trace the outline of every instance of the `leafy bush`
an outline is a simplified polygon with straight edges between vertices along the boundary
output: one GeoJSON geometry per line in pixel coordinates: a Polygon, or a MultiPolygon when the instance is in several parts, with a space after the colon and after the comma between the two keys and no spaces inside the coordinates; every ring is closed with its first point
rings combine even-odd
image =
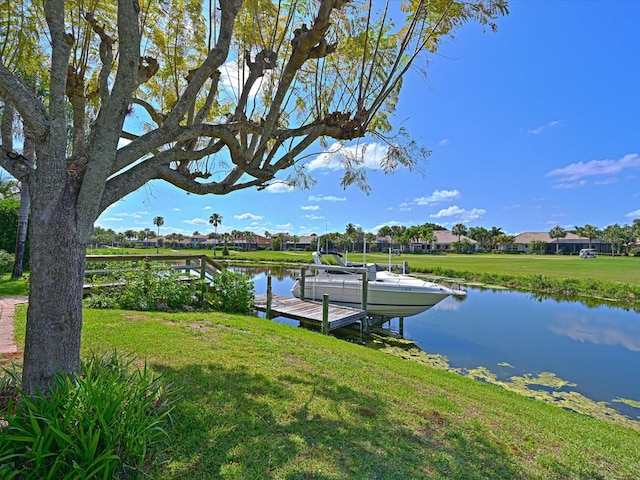
{"type": "Polygon", "coordinates": [[[145,261],[135,268],[124,269],[99,280],[95,278],[91,281],[97,284],[102,283],[104,288],[102,292],[87,299],[86,305],[95,308],[116,308],[145,311],[162,310],[178,310],[187,307],[194,307],[201,303],[198,278],[193,277],[193,282],[184,280],[185,275],[159,263],[145,261]]]}
{"type": "Polygon", "coordinates": [[[0,274],[8,273],[12,271],[15,260],[15,256],[3,250],[0,250],[0,274]]]}
{"type": "MultiPolygon", "coordinates": [[[[145,364],[143,369],[132,369],[134,359],[113,353],[101,357],[93,355],[83,363],[81,375],[67,376],[57,375],[55,386],[45,394],[30,396],[16,390],[17,396],[9,401],[4,411],[0,411],[0,425],[5,424],[0,430],[0,479],[76,478],[89,479],[132,478],[137,474],[142,475],[151,457],[159,453],[160,442],[166,435],[164,428],[171,409],[167,399],[167,388],[159,377],[154,377],[145,364]]],[[[5,377],[15,381],[20,377],[7,371],[5,377]]]]}
{"type": "Polygon", "coordinates": [[[247,313],[251,310],[254,297],[254,284],[249,275],[231,271],[232,270],[223,270],[214,276],[214,282],[207,294],[207,301],[214,310],[232,313],[247,313]]]}

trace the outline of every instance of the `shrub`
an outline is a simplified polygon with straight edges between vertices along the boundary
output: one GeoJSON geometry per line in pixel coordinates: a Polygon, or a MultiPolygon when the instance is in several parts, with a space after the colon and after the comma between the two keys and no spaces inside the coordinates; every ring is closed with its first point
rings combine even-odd
{"type": "Polygon", "coordinates": [[[15,256],[14,255],[3,250],[0,250],[0,274],[8,273],[12,271],[15,260],[15,256]]]}
{"type": "Polygon", "coordinates": [[[232,313],[247,313],[251,310],[254,297],[254,284],[249,275],[231,271],[232,270],[223,270],[214,276],[214,281],[207,294],[207,301],[214,310],[232,313]]]}
{"type": "MultiPolygon", "coordinates": [[[[160,443],[166,435],[164,427],[171,410],[168,400],[167,389],[160,377],[153,376],[146,365],[141,369],[132,369],[134,359],[114,353],[100,357],[93,354],[82,366],[82,374],[71,376],[56,375],[56,385],[44,394],[30,396],[18,391],[17,398],[10,400],[5,412],[0,412],[0,419],[7,424],[0,431],[0,479],[20,478],[30,479],[43,478],[131,478],[136,474],[143,474],[147,463],[159,450],[160,443]]],[[[8,374],[8,378],[17,379],[17,375],[8,374]]]]}
{"type": "Polygon", "coordinates": [[[103,278],[99,280],[93,279],[93,283],[102,283],[105,287],[103,292],[88,299],[85,305],[96,308],[116,308],[145,311],[162,310],[176,310],[186,307],[198,306],[201,302],[199,295],[199,283],[197,278],[193,276],[193,282],[184,280],[185,275],[161,264],[145,261],[135,268],[126,269],[103,278]]]}

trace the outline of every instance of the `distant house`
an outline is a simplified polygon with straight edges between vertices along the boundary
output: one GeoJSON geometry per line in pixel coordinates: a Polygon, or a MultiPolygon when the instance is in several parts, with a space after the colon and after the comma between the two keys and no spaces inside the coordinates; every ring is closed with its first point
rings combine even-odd
{"type": "MultiPolygon", "coordinates": [[[[419,242],[414,242],[410,244],[410,249],[412,252],[435,253],[447,252],[448,251],[455,250],[455,245],[458,241],[458,236],[447,230],[435,230],[434,233],[436,241],[432,243],[423,242],[421,238],[419,242]]],[[[479,242],[463,235],[460,238],[460,242],[467,242],[471,247],[472,251],[476,251],[478,247],[478,243],[479,242]]]]}
{"type": "Polygon", "coordinates": [[[306,236],[299,236],[296,242],[292,242],[293,236],[286,235],[286,246],[287,250],[307,250],[311,249],[312,244],[314,244],[316,239],[317,239],[317,235],[314,234],[306,236]]]}
{"type": "Polygon", "coordinates": [[[525,232],[515,236],[515,242],[507,248],[511,251],[517,251],[527,253],[533,253],[532,245],[535,242],[545,242],[544,254],[555,254],[557,248],[559,253],[566,254],[578,254],[581,249],[588,248],[594,248],[599,253],[611,253],[611,243],[598,239],[592,238],[590,247],[588,238],[579,236],[568,232],[566,237],[558,239],[551,238],[548,232],[525,232]]]}

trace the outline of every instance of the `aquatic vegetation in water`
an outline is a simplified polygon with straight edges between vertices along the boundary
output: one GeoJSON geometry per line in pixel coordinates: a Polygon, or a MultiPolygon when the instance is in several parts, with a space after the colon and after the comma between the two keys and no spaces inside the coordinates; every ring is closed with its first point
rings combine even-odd
{"type": "Polygon", "coordinates": [[[630,406],[634,408],[640,409],[640,401],[638,401],[630,399],[619,398],[615,398],[611,400],[613,401],[611,402],[623,403],[630,406]]]}
{"type": "MultiPolygon", "coordinates": [[[[451,367],[446,356],[426,353],[410,340],[394,337],[376,336],[369,346],[384,352],[436,368],[445,369],[481,381],[493,384],[528,397],[551,404],[567,410],[614,422],[640,431],[640,414],[636,419],[632,419],[622,414],[613,408],[606,402],[597,402],[569,388],[578,386],[574,383],[563,379],[552,372],[542,372],[536,375],[530,374],[525,374],[521,376],[513,376],[502,380],[487,367],[481,366],[471,369],[451,367]]],[[[640,409],[640,402],[633,400],[617,398],[611,402],[618,402],[640,409]]],[[[498,366],[503,367],[516,368],[506,362],[500,362],[498,366]]]]}

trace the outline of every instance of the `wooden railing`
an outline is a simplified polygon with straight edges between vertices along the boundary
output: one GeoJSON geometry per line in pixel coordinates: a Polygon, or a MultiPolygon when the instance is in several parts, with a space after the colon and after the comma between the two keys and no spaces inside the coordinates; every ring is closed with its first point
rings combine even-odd
{"type": "MultiPolygon", "coordinates": [[[[171,268],[175,269],[188,271],[195,270],[199,272],[199,277],[204,289],[207,281],[211,281],[216,273],[224,269],[224,266],[206,255],[182,254],[151,254],[147,255],[135,254],[124,254],[120,255],[86,255],[87,264],[94,262],[133,262],[135,264],[142,261],[152,261],[156,262],[169,263],[171,268]]],[[[85,277],[93,275],[104,275],[127,270],[123,269],[113,270],[109,269],[89,270],[85,269],[85,277]]],[[[85,290],[89,290],[94,286],[90,284],[85,284],[85,290]]]]}

